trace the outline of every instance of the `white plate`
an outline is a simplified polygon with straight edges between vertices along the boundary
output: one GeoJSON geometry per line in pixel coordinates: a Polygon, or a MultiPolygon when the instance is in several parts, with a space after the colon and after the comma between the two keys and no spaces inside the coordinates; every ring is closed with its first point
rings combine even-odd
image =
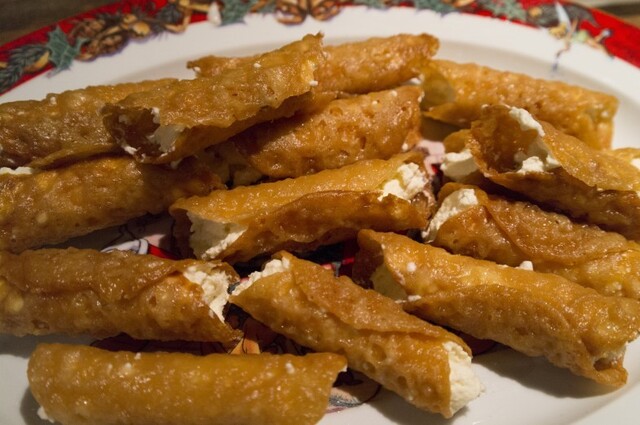
{"type": "MultiPolygon", "coordinates": [[[[245,23],[218,27],[209,22],[192,23],[181,35],[161,35],[143,42],[132,43],[119,54],[86,63],[74,62],[71,69],[54,75],[42,75],[0,97],[2,102],[43,97],[46,93],[87,86],[169,76],[190,77],[191,73],[183,67],[186,61],[208,54],[242,55],[275,47],[310,33],[322,31],[329,43],[407,32],[413,33],[428,32],[441,38],[439,57],[481,63],[497,68],[523,72],[539,77],[558,79],[611,93],[620,99],[621,104],[616,120],[614,146],[640,146],[640,70],[626,62],[583,44],[575,43],[557,59],[555,55],[565,47],[564,42],[550,36],[547,30],[522,26],[491,18],[459,14],[444,15],[402,7],[383,10],[348,7],[333,19],[323,22],[310,19],[299,25],[287,26],[277,22],[272,15],[247,15],[245,23]]],[[[529,358],[508,350],[477,356],[474,360],[474,368],[486,387],[484,394],[450,420],[418,410],[390,393],[383,392],[365,405],[326,415],[320,424],[329,425],[364,423],[369,425],[386,424],[542,424],[548,425],[559,424],[599,425],[604,423],[635,424],[640,420],[640,341],[629,346],[625,364],[629,372],[629,382],[622,389],[611,391],[550,365],[545,360],[529,358]]],[[[27,389],[26,362],[37,339],[0,336],[0,425],[43,424],[36,414],[37,406],[27,389]]],[[[37,341],[60,339],[49,337],[37,341]]]]}

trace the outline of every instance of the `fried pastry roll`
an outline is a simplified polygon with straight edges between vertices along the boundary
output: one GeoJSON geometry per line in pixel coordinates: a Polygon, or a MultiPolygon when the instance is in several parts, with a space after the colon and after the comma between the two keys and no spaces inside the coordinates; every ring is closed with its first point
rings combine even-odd
{"type": "Polygon", "coordinates": [[[322,170],[338,168],[363,159],[387,159],[413,146],[420,139],[420,115],[419,102],[422,90],[415,86],[404,86],[396,89],[332,101],[325,107],[318,111],[252,127],[229,141],[252,168],[261,174],[276,179],[311,174],[322,170]]]}
{"type": "Polygon", "coordinates": [[[469,127],[472,122],[480,117],[481,111],[485,105],[502,104],[510,105],[528,110],[534,116],[553,125],[561,131],[574,136],[595,149],[610,148],[613,131],[613,119],[618,107],[618,101],[614,96],[557,81],[538,79],[522,74],[498,70],[472,63],[462,64],[444,60],[434,60],[425,68],[423,77],[425,93],[423,104],[429,117],[462,127],[469,127]]]}
{"type": "Polygon", "coordinates": [[[151,90],[135,93],[117,103],[108,105],[104,109],[104,123],[112,135],[123,148],[141,162],[167,163],[189,156],[207,147],[221,142],[255,124],[291,115],[313,100],[312,88],[319,85],[314,72],[324,61],[321,36],[310,36],[258,57],[254,61],[234,69],[227,70],[214,77],[177,81],[171,84],[151,90]]]}
{"type": "Polygon", "coordinates": [[[259,423],[266,425],[311,425],[317,423],[324,415],[328,405],[330,390],[339,373],[347,365],[343,356],[326,353],[311,353],[304,356],[263,354],[249,355],[213,354],[201,356],[185,353],[157,352],[153,353],[112,352],[92,347],[55,344],[39,344],[29,360],[28,377],[31,392],[41,407],[39,416],[68,425],[154,424],[215,425],[247,425],[259,423]]]}
{"type": "Polygon", "coordinates": [[[640,299],[640,245],[626,239],[617,233],[604,231],[597,227],[573,222],[564,215],[545,211],[530,203],[510,200],[499,196],[491,195],[476,187],[448,183],[438,192],[439,207],[430,223],[427,239],[433,245],[442,247],[453,253],[489,260],[514,267],[529,263],[535,271],[558,274],[583,286],[590,287],[605,295],[622,296],[640,299]]]}
{"type": "Polygon", "coordinates": [[[177,200],[168,210],[176,220],[174,233],[186,256],[192,254],[201,259],[222,259],[232,263],[246,261],[260,254],[271,253],[281,250],[310,250],[355,236],[359,228],[384,229],[394,231],[425,228],[433,204],[428,178],[417,153],[407,153],[385,160],[365,160],[334,170],[326,170],[312,175],[226,190],[218,190],[206,195],[177,200]]]}
{"type": "Polygon", "coordinates": [[[148,213],[157,214],[167,209],[176,199],[187,196],[208,194],[211,190],[222,188],[219,178],[207,166],[192,159],[183,162],[175,170],[148,164],[140,164],[128,156],[116,157],[100,157],[73,164],[67,167],[26,174],[0,175],[0,249],[19,252],[25,249],[62,242],[72,237],[87,234],[95,230],[121,224],[131,219],[148,213]]]}
{"type": "Polygon", "coordinates": [[[314,350],[339,353],[346,357],[350,367],[363,373],[418,407],[450,417],[482,392],[482,386],[471,369],[470,350],[462,340],[445,330],[405,313],[395,302],[374,292],[357,286],[347,277],[335,277],[332,271],[284,252],[275,259],[266,264],[264,270],[250,275],[249,280],[240,284],[232,294],[230,300],[276,332],[314,350]]]}
{"type": "Polygon", "coordinates": [[[556,275],[500,265],[492,262],[449,253],[443,249],[420,243],[401,235],[362,230],[358,238],[360,247],[354,267],[354,276],[357,280],[370,279],[375,289],[395,299],[403,300],[406,309],[428,320],[466,333],[480,339],[489,339],[502,343],[530,356],[544,356],[552,363],[602,384],[618,387],[626,383],[627,373],[623,366],[626,344],[637,337],[640,326],[640,302],[629,298],[605,296],[556,275]]]}
{"type": "MultiPolygon", "coordinates": [[[[419,75],[422,67],[437,51],[439,47],[438,39],[428,34],[412,35],[408,33],[387,37],[376,37],[361,41],[326,46],[325,50],[327,58],[326,62],[319,67],[317,77],[319,88],[324,91],[361,94],[393,88],[419,75]]],[[[228,69],[235,68],[254,61],[256,56],[235,58],[208,56],[189,62],[188,67],[193,69],[200,76],[208,77],[218,75],[228,69]]]]}
{"type": "Polygon", "coordinates": [[[19,336],[30,334],[39,335],[56,333],[89,335],[99,338],[125,333],[136,339],[215,341],[230,344],[241,337],[240,331],[234,330],[224,322],[223,308],[228,298],[227,288],[239,278],[228,264],[193,260],[176,261],[125,251],[98,252],[93,250],[69,248],[65,249],[43,249],[14,254],[0,251],[0,331],[19,336]]]}
{"type": "Polygon", "coordinates": [[[482,119],[475,122],[471,128],[473,137],[467,144],[478,168],[483,175],[495,183],[522,194],[535,202],[564,213],[576,219],[597,225],[606,230],[619,232],[629,239],[640,240],[640,170],[629,162],[607,152],[593,149],[573,137],[560,132],[550,124],[536,119],[525,110],[506,106],[491,106],[483,110],[482,119]]]}
{"type": "Polygon", "coordinates": [[[117,102],[134,92],[143,91],[169,84],[171,79],[159,80],[89,87],[56,94],[49,94],[42,100],[17,101],[0,104],[0,167],[12,167],[27,166],[35,168],[45,168],[75,161],[103,153],[121,151],[106,129],[102,121],[101,109],[105,104],[117,102]]]}

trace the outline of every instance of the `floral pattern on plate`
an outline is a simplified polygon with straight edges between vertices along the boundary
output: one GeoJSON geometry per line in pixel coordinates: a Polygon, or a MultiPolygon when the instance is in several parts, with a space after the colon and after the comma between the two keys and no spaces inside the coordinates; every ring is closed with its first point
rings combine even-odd
{"type": "Polygon", "coordinates": [[[546,29],[550,35],[564,41],[564,48],[555,53],[558,58],[575,42],[584,43],[640,67],[640,59],[635,44],[640,37],[640,30],[600,11],[576,4],[552,0],[289,0],[129,0],[106,6],[78,16],[61,21],[56,26],[44,28],[0,47],[0,94],[44,72],[59,72],[71,68],[73,61],[90,61],[102,56],[115,54],[125,48],[130,42],[157,36],[162,33],[181,33],[192,23],[208,20],[214,25],[229,25],[241,23],[248,13],[269,14],[284,25],[297,25],[308,19],[329,20],[347,7],[362,6],[379,9],[395,7],[410,7],[420,10],[429,10],[444,16],[451,13],[464,13],[490,17],[546,29]]]}

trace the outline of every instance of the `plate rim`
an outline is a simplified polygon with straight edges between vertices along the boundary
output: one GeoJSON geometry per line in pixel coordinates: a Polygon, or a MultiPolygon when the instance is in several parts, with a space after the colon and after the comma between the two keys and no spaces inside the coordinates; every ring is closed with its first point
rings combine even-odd
{"type": "Polygon", "coordinates": [[[165,33],[182,33],[191,24],[206,21],[218,26],[241,25],[247,16],[254,14],[270,16],[283,25],[298,25],[308,20],[330,20],[346,8],[357,6],[383,10],[393,8],[412,8],[418,10],[430,10],[443,16],[453,13],[470,14],[546,30],[551,36],[563,41],[568,45],[576,43],[585,44],[640,68],[640,45],[631,41],[640,39],[640,28],[598,9],[563,0],[418,0],[322,0],[315,2],[305,0],[255,0],[247,3],[242,0],[214,0],[206,7],[181,10],[174,0],[124,0],[115,2],[69,17],[8,42],[0,46],[0,61],[6,65],[0,69],[0,96],[46,72],[65,72],[76,61],[94,60],[99,57],[117,54],[133,42],[144,40],[165,33]],[[120,41],[109,39],[111,43],[122,43],[111,47],[103,37],[106,32],[88,28],[92,25],[106,25],[99,17],[120,17],[106,28],[112,31],[117,28],[120,41]],[[295,6],[296,2],[319,6],[291,8],[296,13],[284,13],[284,5],[295,6]],[[174,20],[182,12],[182,23],[167,23],[172,12],[174,20]]]}

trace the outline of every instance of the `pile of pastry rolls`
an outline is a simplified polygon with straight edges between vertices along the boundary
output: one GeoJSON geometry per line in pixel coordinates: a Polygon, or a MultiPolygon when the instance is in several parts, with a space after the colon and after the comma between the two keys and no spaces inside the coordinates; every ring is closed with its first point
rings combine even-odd
{"type": "Polygon", "coordinates": [[[530,356],[544,356],[553,364],[614,388],[625,384],[624,349],[640,330],[640,253],[637,226],[640,209],[640,153],[634,149],[610,150],[617,101],[610,95],[479,66],[434,59],[440,43],[433,35],[404,35],[326,46],[321,35],[310,35],[272,51],[241,59],[211,56],[188,62],[196,77],[101,86],[48,95],[46,99],[0,104],[0,332],[16,335],[73,334],[102,338],[123,334],[140,340],[217,342],[228,352],[200,356],[177,352],[115,352],[93,347],[41,343],[29,360],[28,379],[42,416],[66,424],[157,423],[212,423],[313,424],[324,416],[333,382],[346,367],[359,371],[419,408],[450,418],[484,391],[472,368],[472,353],[463,336],[494,340],[530,356]],[[100,251],[74,247],[74,238],[146,215],[170,214],[176,260],[120,251],[100,251]],[[304,348],[309,354],[236,354],[244,331],[227,316],[232,306],[304,348]],[[316,249],[351,241],[358,245],[351,275],[341,275],[309,258],[316,249]],[[433,174],[421,144],[426,128],[439,122],[448,125],[442,174],[433,174]]]}

